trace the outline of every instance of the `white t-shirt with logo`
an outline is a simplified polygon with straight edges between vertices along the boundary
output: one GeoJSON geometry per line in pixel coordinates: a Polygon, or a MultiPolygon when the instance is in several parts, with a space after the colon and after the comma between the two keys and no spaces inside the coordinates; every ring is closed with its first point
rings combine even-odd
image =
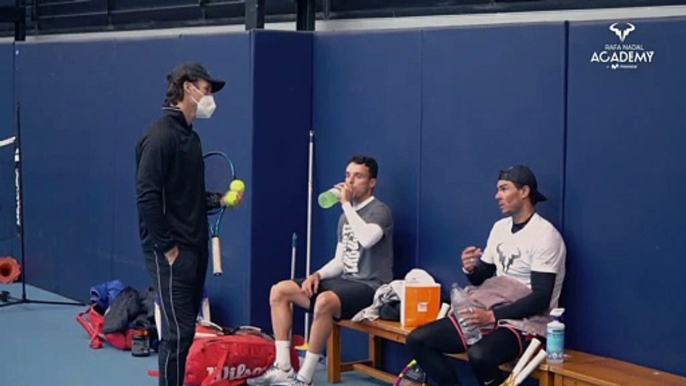
{"type": "Polygon", "coordinates": [[[509,217],[500,220],[495,223],[490,233],[485,250],[481,258],[486,263],[496,265],[496,275],[506,275],[519,281],[531,289],[531,271],[556,274],[554,289],[551,299],[550,308],[557,308],[565,275],[566,248],[563,238],[552,224],[537,213],[535,213],[526,225],[516,233],[512,233],[513,219],[509,217]]]}

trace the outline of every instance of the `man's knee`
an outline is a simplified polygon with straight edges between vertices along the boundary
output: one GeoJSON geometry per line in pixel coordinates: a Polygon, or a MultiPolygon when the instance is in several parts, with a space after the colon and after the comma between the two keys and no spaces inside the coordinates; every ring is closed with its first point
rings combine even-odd
{"type": "Polygon", "coordinates": [[[325,291],[318,295],[315,305],[314,311],[315,317],[320,316],[338,316],[341,311],[341,303],[339,298],[334,292],[330,291],[325,291]]]}
{"type": "Polygon", "coordinates": [[[298,289],[297,285],[295,282],[288,280],[283,281],[279,282],[271,287],[270,296],[270,305],[274,306],[275,304],[279,304],[284,302],[289,301],[291,293],[298,289]]]}
{"type": "Polygon", "coordinates": [[[425,324],[414,329],[409,333],[406,339],[406,344],[413,353],[419,351],[424,347],[428,348],[431,344],[426,343],[435,340],[436,333],[431,324],[425,324]]]}
{"type": "Polygon", "coordinates": [[[487,350],[484,345],[477,345],[470,347],[467,351],[468,360],[473,367],[480,368],[488,368],[494,366],[498,366],[494,362],[492,353],[487,350]]]}
{"type": "Polygon", "coordinates": [[[415,329],[407,335],[406,340],[406,345],[411,352],[415,353],[422,343],[421,332],[419,332],[415,329]]]}

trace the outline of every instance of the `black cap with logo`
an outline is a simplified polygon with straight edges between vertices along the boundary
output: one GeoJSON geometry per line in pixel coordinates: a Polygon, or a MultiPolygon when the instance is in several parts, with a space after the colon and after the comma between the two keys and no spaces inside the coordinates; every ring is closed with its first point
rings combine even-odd
{"type": "Polygon", "coordinates": [[[523,186],[525,185],[530,187],[532,196],[536,202],[547,201],[546,197],[538,191],[537,181],[533,172],[525,165],[516,165],[500,171],[499,176],[499,180],[511,181],[512,182],[523,186]]]}
{"type": "Polygon", "coordinates": [[[225,81],[212,77],[211,75],[204,66],[197,62],[186,62],[176,67],[168,77],[168,81],[172,82],[176,82],[185,77],[193,80],[198,79],[203,79],[210,83],[212,88],[212,93],[215,93],[221,90],[225,85],[225,81]]]}

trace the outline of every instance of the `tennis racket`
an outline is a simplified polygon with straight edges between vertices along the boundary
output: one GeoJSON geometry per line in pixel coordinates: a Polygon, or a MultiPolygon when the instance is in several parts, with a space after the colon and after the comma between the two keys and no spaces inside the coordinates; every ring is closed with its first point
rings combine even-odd
{"type": "MultiPolygon", "coordinates": [[[[205,178],[205,190],[208,195],[219,195],[220,198],[229,191],[231,183],[236,178],[235,169],[233,162],[225,153],[218,151],[212,151],[204,154],[205,178]]],[[[217,207],[212,207],[208,209],[208,214],[209,230],[212,246],[213,275],[218,276],[223,274],[221,255],[221,245],[219,236],[221,223],[226,209],[226,205],[222,204],[217,207]]]]}
{"type": "Polygon", "coordinates": [[[500,386],[515,386],[519,385],[539,366],[542,361],[546,358],[547,354],[545,350],[541,349],[534,355],[534,354],[539,347],[541,343],[538,339],[533,339],[522,356],[518,361],[509,377],[505,381],[500,384],[500,386]]]}
{"type": "Polygon", "coordinates": [[[394,386],[427,386],[428,384],[426,379],[426,375],[419,365],[416,360],[413,360],[405,366],[394,383],[394,386]]]}

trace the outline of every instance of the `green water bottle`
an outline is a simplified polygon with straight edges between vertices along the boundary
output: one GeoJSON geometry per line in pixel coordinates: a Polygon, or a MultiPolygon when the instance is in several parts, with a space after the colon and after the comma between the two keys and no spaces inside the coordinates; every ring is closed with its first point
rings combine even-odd
{"type": "Polygon", "coordinates": [[[340,196],[340,192],[338,188],[333,188],[329,190],[320,194],[318,198],[318,202],[321,208],[327,209],[333,207],[339,200],[340,196]]]}

